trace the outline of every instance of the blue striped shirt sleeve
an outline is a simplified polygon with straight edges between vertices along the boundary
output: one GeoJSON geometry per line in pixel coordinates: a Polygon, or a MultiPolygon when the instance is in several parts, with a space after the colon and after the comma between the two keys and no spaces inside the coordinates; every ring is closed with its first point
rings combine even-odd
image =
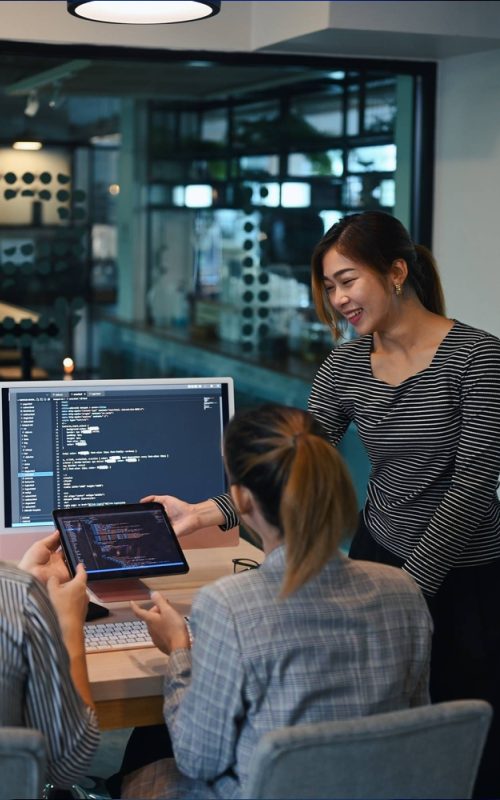
{"type": "Polygon", "coordinates": [[[89,766],[99,740],[98,724],[93,710],[85,705],[74,686],[70,675],[69,660],[56,617],[46,593],[37,582],[33,581],[27,596],[24,612],[24,647],[27,666],[27,677],[25,689],[25,725],[42,731],[45,737],[48,757],[49,779],[58,786],[68,786],[83,775],[89,766]]]}

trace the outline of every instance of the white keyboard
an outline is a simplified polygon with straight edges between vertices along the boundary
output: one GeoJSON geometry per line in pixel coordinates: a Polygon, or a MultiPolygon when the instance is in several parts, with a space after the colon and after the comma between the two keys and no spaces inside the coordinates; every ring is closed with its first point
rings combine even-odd
{"type": "Polygon", "coordinates": [[[84,625],[85,639],[85,651],[89,653],[150,647],[154,646],[145,623],[141,620],[134,620],[130,621],[110,622],[84,625]]]}

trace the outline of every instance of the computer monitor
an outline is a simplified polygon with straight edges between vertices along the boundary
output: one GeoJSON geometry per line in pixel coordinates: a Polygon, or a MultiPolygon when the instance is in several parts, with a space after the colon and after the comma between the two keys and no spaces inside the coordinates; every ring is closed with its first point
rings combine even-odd
{"type": "Polygon", "coordinates": [[[81,506],[132,503],[150,494],[171,494],[190,502],[197,502],[226,491],[227,483],[222,456],[222,437],[225,426],[234,411],[234,389],[232,378],[206,377],[202,378],[166,378],[147,380],[89,380],[10,382],[0,383],[0,558],[18,557],[31,542],[54,529],[52,509],[81,506]],[[8,545],[14,542],[13,534],[17,534],[15,552],[8,545]]]}

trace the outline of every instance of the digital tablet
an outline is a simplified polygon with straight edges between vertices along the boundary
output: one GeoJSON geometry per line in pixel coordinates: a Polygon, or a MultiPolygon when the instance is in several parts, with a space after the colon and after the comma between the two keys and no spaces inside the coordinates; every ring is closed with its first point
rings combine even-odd
{"type": "Polygon", "coordinates": [[[70,571],[73,576],[78,563],[83,563],[90,581],[103,579],[136,577],[140,578],[189,572],[189,567],[164,508],[160,503],[142,503],[57,509],[53,511],[53,517],[60,535],[63,551],[70,571]]]}

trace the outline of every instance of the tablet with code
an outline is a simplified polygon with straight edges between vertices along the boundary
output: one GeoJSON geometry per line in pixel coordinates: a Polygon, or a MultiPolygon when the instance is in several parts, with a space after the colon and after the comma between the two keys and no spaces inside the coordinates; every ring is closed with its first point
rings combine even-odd
{"type": "Polygon", "coordinates": [[[53,517],[60,535],[63,551],[70,571],[73,576],[78,563],[83,563],[90,581],[117,578],[141,578],[189,572],[188,564],[163,506],[159,503],[152,503],[128,504],[59,509],[53,510],[53,517]]]}

